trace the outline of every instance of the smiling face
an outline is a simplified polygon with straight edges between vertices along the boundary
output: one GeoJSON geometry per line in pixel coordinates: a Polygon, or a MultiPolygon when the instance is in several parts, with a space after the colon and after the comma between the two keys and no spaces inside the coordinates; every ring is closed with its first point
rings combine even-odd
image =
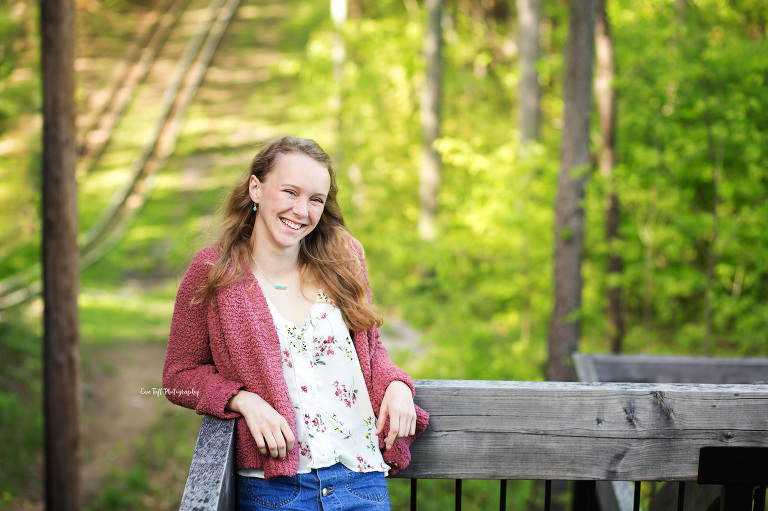
{"type": "Polygon", "coordinates": [[[250,175],[249,192],[252,201],[258,204],[253,233],[256,246],[266,244],[278,249],[298,248],[299,242],[311,232],[318,224],[329,192],[331,181],[328,169],[310,157],[299,153],[283,153],[276,157],[273,169],[262,182],[254,175],[250,175]]]}

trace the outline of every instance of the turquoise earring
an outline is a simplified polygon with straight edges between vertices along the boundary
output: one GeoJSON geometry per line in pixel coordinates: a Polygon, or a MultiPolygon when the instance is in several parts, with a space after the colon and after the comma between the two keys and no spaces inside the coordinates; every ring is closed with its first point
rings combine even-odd
{"type": "Polygon", "coordinates": [[[258,208],[258,204],[254,203],[254,204],[253,208],[252,208],[254,212],[257,212],[258,208]]]}

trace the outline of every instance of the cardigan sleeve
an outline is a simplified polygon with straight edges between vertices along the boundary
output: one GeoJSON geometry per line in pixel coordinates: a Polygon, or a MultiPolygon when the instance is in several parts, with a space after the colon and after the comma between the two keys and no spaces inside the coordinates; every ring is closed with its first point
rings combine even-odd
{"type": "Polygon", "coordinates": [[[211,265],[206,255],[210,255],[211,249],[204,249],[196,255],[180,284],[175,303],[163,373],[163,390],[168,400],[175,404],[195,410],[199,414],[210,414],[223,419],[235,418],[241,415],[225,409],[227,402],[244,386],[239,382],[228,379],[219,373],[215,364],[210,345],[209,326],[210,304],[204,300],[200,303],[192,304],[195,292],[206,284],[211,265]]]}

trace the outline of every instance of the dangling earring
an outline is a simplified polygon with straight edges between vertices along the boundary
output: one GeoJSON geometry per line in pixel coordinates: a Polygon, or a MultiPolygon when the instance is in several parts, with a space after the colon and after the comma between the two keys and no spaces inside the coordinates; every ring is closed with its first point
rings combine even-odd
{"type": "Polygon", "coordinates": [[[252,208],[254,212],[257,212],[258,208],[258,204],[254,203],[253,208],[252,208]]]}

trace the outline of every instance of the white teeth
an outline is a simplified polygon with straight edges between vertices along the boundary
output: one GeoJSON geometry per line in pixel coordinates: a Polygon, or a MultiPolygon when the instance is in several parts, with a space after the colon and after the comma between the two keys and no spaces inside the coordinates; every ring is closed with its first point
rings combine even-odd
{"type": "Polygon", "coordinates": [[[285,224],[289,226],[291,228],[297,230],[301,227],[301,224],[298,224],[286,219],[282,218],[281,217],[281,221],[285,224]]]}

